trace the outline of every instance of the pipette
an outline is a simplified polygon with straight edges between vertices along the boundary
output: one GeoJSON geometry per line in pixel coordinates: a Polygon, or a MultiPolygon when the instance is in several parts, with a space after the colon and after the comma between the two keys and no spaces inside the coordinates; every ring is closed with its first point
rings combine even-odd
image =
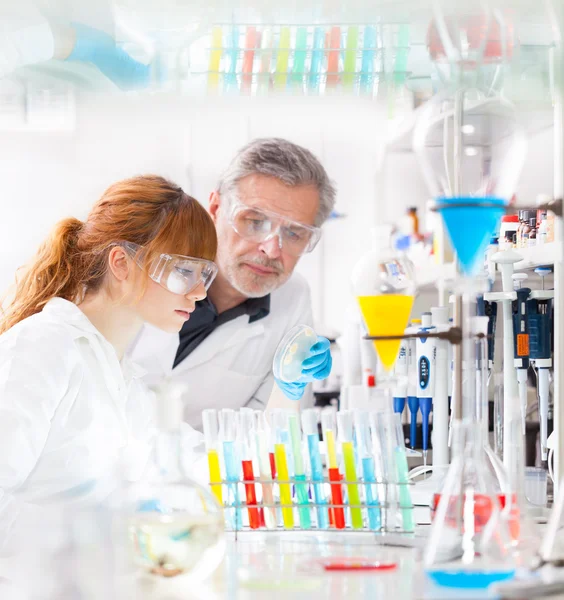
{"type": "MultiPolygon", "coordinates": [[[[432,408],[432,399],[434,390],[436,352],[435,338],[417,338],[416,343],[418,384],[417,389],[417,395],[422,416],[422,429],[423,437],[422,444],[424,464],[426,467],[427,461],[428,446],[429,436],[429,418],[432,408]]],[[[432,324],[432,316],[430,312],[422,313],[422,325],[418,332],[427,333],[435,330],[432,324]]]]}
{"type": "MultiPolygon", "coordinates": [[[[436,351],[433,396],[433,464],[434,468],[442,466],[446,467],[449,463],[448,435],[449,417],[448,382],[450,374],[449,355],[449,342],[445,340],[435,339],[435,345],[436,351]]],[[[449,309],[447,305],[442,307],[435,307],[431,309],[433,325],[437,332],[449,330],[449,309]]]]}
{"type": "Polygon", "coordinates": [[[204,438],[208,461],[209,477],[211,489],[219,504],[223,507],[223,498],[221,482],[221,474],[219,456],[219,425],[217,411],[216,409],[207,409],[202,412],[202,419],[204,438]]]}
{"type": "Polygon", "coordinates": [[[544,289],[544,277],[550,273],[550,269],[540,268],[535,270],[543,279],[542,290],[532,291],[527,302],[530,343],[530,359],[534,364],[537,370],[537,380],[539,411],[540,439],[541,455],[543,461],[547,460],[548,455],[547,440],[549,397],[550,370],[552,366],[552,307],[554,295],[554,291],[544,289]]]}
{"type": "Polygon", "coordinates": [[[358,483],[355,462],[353,442],[353,415],[352,411],[341,411],[337,413],[337,421],[339,436],[342,446],[343,459],[347,484],[348,496],[352,525],[354,529],[363,529],[363,522],[358,483]]]}
{"type": "Polygon", "coordinates": [[[529,364],[529,336],[527,314],[527,300],[531,291],[530,289],[521,287],[522,283],[529,277],[524,273],[516,273],[512,275],[514,287],[517,295],[517,300],[513,302],[513,321],[514,343],[514,362],[517,373],[518,386],[521,409],[522,431],[524,435],[526,432],[527,402],[527,375],[529,364]]]}
{"type": "Polygon", "coordinates": [[[369,416],[368,411],[354,411],[353,420],[354,418],[355,436],[357,440],[358,452],[362,466],[362,471],[365,487],[365,492],[369,526],[371,530],[378,530],[381,526],[381,518],[379,506],[378,495],[376,484],[375,467],[375,462],[371,450],[369,424],[369,416]]]}
{"type": "MultiPolygon", "coordinates": [[[[417,414],[419,410],[419,400],[417,396],[418,379],[416,339],[408,339],[407,352],[408,383],[407,398],[408,408],[410,412],[410,444],[411,448],[415,448],[417,440],[417,414]]],[[[418,332],[421,319],[412,319],[411,326],[406,329],[406,334],[418,332]]]]}
{"type": "Polygon", "coordinates": [[[305,481],[306,477],[305,472],[302,455],[300,422],[298,413],[291,413],[288,418],[294,465],[294,478],[298,481],[302,481],[305,483],[296,483],[295,486],[298,505],[298,513],[300,521],[300,527],[303,529],[311,529],[311,522],[309,506],[308,487],[305,481]]]}
{"type": "Polygon", "coordinates": [[[274,457],[272,453],[273,460],[270,461],[269,449],[270,445],[270,431],[264,411],[256,410],[255,415],[256,447],[261,482],[263,503],[265,504],[264,513],[265,524],[268,529],[276,529],[277,524],[276,509],[274,506],[273,485],[268,481],[275,478],[276,473],[272,471],[272,465],[274,461],[274,457]]]}
{"type": "Polygon", "coordinates": [[[401,341],[397,359],[394,368],[397,381],[393,401],[393,408],[395,412],[401,415],[403,413],[407,399],[407,390],[408,366],[407,362],[408,358],[408,339],[402,339],[401,341]]]}
{"type": "Polygon", "coordinates": [[[294,525],[291,488],[286,449],[286,442],[288,439],[288,416],[286,411],[279,410],[273,413],[273,426],[275,434],[275,441],[274,448],[276,467],[279,483],[283,522],[286,529],[293,529],[294,525]]]}
{"type": "Polygon", "coordinates": [[[331,496],[333,508],[333,520],[337,529],[345,529],[345,523],[342,490],[340,482],[341,476],[338,467],[335,439],[335,433],[336,427],[334,410],[329,408],[322,411],[322,426],[324,439],[326,445],[328,472],[331,483],[331,496]]]}
{"type": "Polygon", "coordinates": [[[255,419],[254,412],[252,409],[244,407],[240,409],[240,429],[242,468],[249,520],[249,525],[251,529],[258,529],[260,525],[259,511],[257,507],[256,493],[254,481],[253,460],[254,450],[256,446],[255,419]]]}
{"type": "Polygon", "coordinates": [[[227,488],[228,494],[228,505],[236,508],[227,512],[232,529],[241,529],[242,525],[241,504],[239,495],[238,484],[240,477],[240,463],[238,459],[236,444],[237,432],[237,413],[232,409],[222,409],[219,413],[219,418],[221,437],[223,441],[223,449],[226,478],[228,482],[227,488]]]}
{"type": "Polygon", "coordinates": [[[316,409],[306,409],[301,413],[302,423],[302,427],[307,440],[309,455],[311,476],[313,482],[320,482],[313,484],[313,489],[316,506],[317,522],[318,529],[327,529],[329,526],[328,510],[326,506],[327,502],[324,490],[323,481],[323,468],[321,456],[319,448],[318,418],[316,409]]]}

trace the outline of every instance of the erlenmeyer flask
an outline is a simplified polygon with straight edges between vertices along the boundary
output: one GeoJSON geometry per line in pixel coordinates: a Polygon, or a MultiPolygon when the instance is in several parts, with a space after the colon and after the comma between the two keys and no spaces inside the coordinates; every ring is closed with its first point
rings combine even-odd
{"type": "Polygon", "coordinates": [[[486,464],[486,454],[484,449],[482,424],[466,420],[454,422],[453,455],[432,527],[424,561],[426,573],[438,585],[454,588],[487,588],[491,583],[512,578],[515,573],[515,563],[508,524],[503,515],[496,484],[486,464]]]}

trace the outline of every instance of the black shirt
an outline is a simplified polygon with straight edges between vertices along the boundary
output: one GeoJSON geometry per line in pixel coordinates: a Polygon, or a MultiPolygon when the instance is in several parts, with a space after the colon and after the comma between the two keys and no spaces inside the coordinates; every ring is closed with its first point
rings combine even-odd
{"type": "Polygon", "coordinates": [[[249,298],[242,303],[220,314],[208,298],[196,303],[196,307],[189,320],[185,322],[179,334],[179,345],[173,365],[173,369],[179,364],[213,332],[219,326],[245,314],[249,316],[249,323],[255,322],[267,316],[270,311],[270,294],[260,298],[249,298]]]}

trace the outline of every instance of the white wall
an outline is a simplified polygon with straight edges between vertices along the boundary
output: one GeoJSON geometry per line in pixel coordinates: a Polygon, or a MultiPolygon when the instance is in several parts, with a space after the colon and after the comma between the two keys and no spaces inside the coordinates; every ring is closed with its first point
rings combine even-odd
{"type": "MultiPolygon", "coordinates": [[[[159,95],[151,97],[121,96],[90,97],[77,105],[77,128],[72,134],[4,133],[0,139],[0,195],[2,210],[0,229],[3,250],[0,259],[0,290],[12,283],[15,269],[31,257],[37,246],[57,220],[71,214],[84,219],[89,208],[108,185],[121,178],[152,171],[172,179],[205,204],[219,174],[239,147],[254,137],[278,135],[304,145],[318,155],[338,187],[337,209],[347,215],[345,219],[328,222],[321,242],[315,252],[302,258],[298,268],[311,282],[316,320],[331,328],[340,330],[345,307],[350,300],[349,279],[352,267],[360,254],[369,248],[369,228],[377,221],[398,219],[409,205],[425,206],[427,193],[414,156],[407,154],[389,156],[386,160],[384,174],[376,172],[386,124],[373,103],[353,98],[289,98],[266,102],[245,98],[191,99],[184,97],[159,95]]],[[[530,196],[537,186],[539,168],[550,189],[551,153],[547,133],[530,152],[528,166],[524,175],[524,192],[530,196]]]]}

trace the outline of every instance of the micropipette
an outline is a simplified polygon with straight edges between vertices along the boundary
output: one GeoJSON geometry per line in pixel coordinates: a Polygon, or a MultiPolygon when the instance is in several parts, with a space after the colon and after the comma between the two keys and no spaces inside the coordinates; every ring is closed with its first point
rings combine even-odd
{"type": "Polygon", "coordinates": [[[221,481],[222,482],[218,450],[219,448],[219,425],[217,411],[216,409],[207,409],[202,412],[203,431],[208,461],[209,477],[212,491],[220,505],[223,506],[223,499],[221,481]]]}
{"type": "Polygon", "coordinates": [[[256,439],[255,430],[255,418],[253,409],[243,407],[240,410],[240,428],[241,450],[242,466],[244,483],[249,520],[249,525],[251,529],[258,529],[260,525],[259,511],[257,507],[256,493],[254,481],[253,461],[253,457],[256,439]]]}
{"type": "Polygon", "coordinates": [[[353,416],[352,411],[341,411],[337,413],[337,424],[342,447],[343,459],[347,484],[348,496],[352,525],[354,529],[363,529],[363,522],[358,483],[356,471],[353,442],[353,416]]]}
{"type": "Polygon", "coordinates": [[[329,525],[328,508],[324,506],[327,502],[323,487],[323,468],[321,456],[319,448],[318,418],[316,409],[306,409],[301,413],[303,431],[307,439],[310,463],[310,468],[313,485],[313,489],[316,506],[317,522],[318,529],[327,529],[329,525]]]}
{"type": "Polygon", "coordinates": [[[273,413],[273,425],[275,433],[275,441],[274,448],[276,468],[278,475],[283,522],[286,529],[292,529],[294,525],[290,476],[288,466],[286,447],[289,438],[288,431],[288,416],[286,411],[278,410],[273,413]]]}
{"type": "MultiPolygon", "coordinates": [[[[418,382],[417,391],[417,395],[422,416],[422,429],[423,437],[422,444],[424,463],[425,467],[427,463],[427,458],[429,434],[429,418],[432,408],[432,399],[434,391],[435,368],[436,354],[435,338],[417,338],[416,343],[416,353],[418,382]]],[[[422,313],[422,325],[418,332],[424,333],[431,332],[435,330],[432,324],[432,316],[430,312],[422,313]]]]}
{"type": "Polygon", "coordinates": [[[543,279],[542,290],[531,292],[527,305],[530,341],[530,359],[534,364],[537,370],[537,379],[539,414],[541,459],[546,462],[548,456],[548,418],[550,371],[552,367],[552,307],[554,295],[554,291],[544,289],[544,277],[550,273],[551,269],[539,268],[535,270],[543,279]]]}
{"type": "Polygon", "coordinates": [[[381,526],[381,518],[379,506],[378,495],[376,484],[375,467],[375,462],[371,450],[369,424],[369,414],[365,411],[354,411],[353,419],[354,419],[355,434],[357,441],[358,451],[362,466],[362,470],[365,487],[365,492],[369,526],[371,530],[378,530],[381,526]]]}
{"type": "Polygon", "coordinates": [[[393,408],[395,413],[402,414],[406,404],[407,398],[408,357],[408,339],[402,339],[400,345],[398,357],[394,366],[395,374],[397,381],[393,401],[393,408]]]}
{"type": "Polygon", "coordinates": [[[302,481],[305,483],[296,483],[295,486],[298,505],[298,513],[300,521],[300,527],[303,529],[311,529],[311,523],[308,494],[308,487],[305,481],[306,478],[302,454],[300,422],[298,413],[291,413],[288,417],[288,421],[292,448],[294,467],[294,478],[298,481],[302,481]]]}
{"type": "Polygon", "coordinates": [[[265,504],[264,513],[265,524],[268,529],[276,529],[277,524],[276,511],[274,505],[273,486],[271,482],[266,483],[264,482],[275,478],[276,473],[272,471],[272,465],[274,461],[274,455],[271,462],[269,453],[270,441],[270,432],[264,411],[256,410],[255,415],[256,449],[258,460],[261,483],[263,503],[265,504]]]}
{"type": "Polygon", "coordinates": [[[324,439],[326,445],[328,472],[331,483],[331,495],[333,507],[334,522],[337,529],[345,529],[345,523],[342,490],[340,482],[341,476],[338,467],[335,439],[335,431],[336,427],[334,410],[330,408],[322,411],[322,427],[324,439]]]}
{"type": "MultiPolygon", "coordinates": [[[[407,350],[408,354],[407,358],[408,380],[407,401],[410,414],[410,445],[412,449],[416,447],[417,427],[417,415],[419,408],[419,400],[417,396],[418,379],[417,358],[416,339],[407,339],[407,350]]],[[[421,323],[421,319],[412,319],[411,326],[406,329],[406,334],[417,333],[421,323]]]]}
{"type": "Polygon", "coordinates": [[[232,528],[235,529],[241,529],[242,525],[242,519],[238,486],[240,478],[240,463],[238,459],[236,444],[238,424],[237,413],[232,409],[221,409],[219,413],[219,418],[221,437],[223,444],[223,450],[226,475],[226,480],[229,482],[227,486],[228,496],[228,506],[236,507],[234,510],[226,511],[232,528]]]}
{"type": "Polygon", "coordinates": [[[522,431],[524,435],[526,431],[527,403],[527,385],[529,361],[529,336],[527,314],[527,300],[531,291],[530,289],[521,287],[522,283],[529,277],[523,273],[514,273],[512,277],[517,296],[517,300],[513,302],[513,322],[514,344],[514,362],[517,372],[518,389],[521,408],[522,431]]]}

